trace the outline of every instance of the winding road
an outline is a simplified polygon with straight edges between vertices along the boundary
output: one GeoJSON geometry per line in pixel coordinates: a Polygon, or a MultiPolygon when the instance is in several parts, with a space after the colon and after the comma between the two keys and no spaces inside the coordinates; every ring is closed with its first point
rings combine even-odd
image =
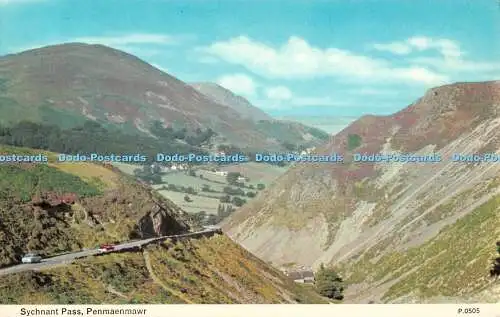
{"type": "MultiPolygon", "coordinates": [[[[56,256],[44,259],[40,263],[24,264],[20,264],[0,269],[0,276],[15,273],[33,270],[35,271],[69,264],[80,258],[96,255],[102,253],[97,249],[88,249],[56,256]]],[[[130,241],[114,245],[114,250],[106,252],[104,253],[112,253],[140,247],[153,243],[169,239],[173,239],[196,238],[213,235],[213,234],[222,233],[220,228],[213,226],[209,226],[200,231],[185,233],[186,234],[173,235],[144,239],[142,240],[130,241]]]]}

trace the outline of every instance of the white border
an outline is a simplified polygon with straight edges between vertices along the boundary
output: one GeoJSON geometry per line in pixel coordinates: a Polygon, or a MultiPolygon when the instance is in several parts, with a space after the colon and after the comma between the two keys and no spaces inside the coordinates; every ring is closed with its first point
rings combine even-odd
{"type": "Polygon", "coordinates": [[[348,304],[320,305],[225,305],[4,305],[0,306],[0,317],[39,316],[73,316],[126,317],[133,316],[156,317],[246,317],[304,317],[326,316],[331,317],[393,317],[428,317],[469,316],[500,317],[500,303],[496,304],[399,304],[395,305],[385,304],[364,304],[360,305],[348,304]],[[87,309],[146,309],[146,314],[97,314],[87,313],[87,309]],[[58,309],[58,314],[31,314],[21,313],[35,309],[58,309]],[[80,310],[82,314],[62,314],[62,308],[70,310],[80,310]]]}

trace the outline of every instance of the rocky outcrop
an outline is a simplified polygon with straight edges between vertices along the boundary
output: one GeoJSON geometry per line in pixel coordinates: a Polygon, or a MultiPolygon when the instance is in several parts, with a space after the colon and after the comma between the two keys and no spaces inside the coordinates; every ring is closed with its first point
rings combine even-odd
{"type": "Polygon", "coordinates": [[[147,238],[163,236],[184,233],[189,230],[189,224],[179,221],[173,216],[173,211],[168,209],[168,207],[155,203],[149,212],[139,220],[135,234],[141,238],[147,238]]]}

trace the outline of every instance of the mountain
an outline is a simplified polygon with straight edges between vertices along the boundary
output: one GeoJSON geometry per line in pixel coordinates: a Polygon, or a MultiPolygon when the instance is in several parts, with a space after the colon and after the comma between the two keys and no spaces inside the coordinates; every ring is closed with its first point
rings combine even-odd
{"type": "Polygon", "coordinates": [[[212,129],[218,134],[217,142],[254,150],[270,150],[283,149],[282,141],[257,130],[253,121],[243,118],[240,113],[225,105],[219,104],[178,79],[125,52],[101,45],[90,45],[78,43],[69,43],[50,46],[0,57],[0,124],[10,124],[25,120],[50,124],[56,124],[63,128],[72,128],[90,120],[132,133],[155,136],[151,131],[152,125],[159,122],[176,130],[186,129],[192,131],[212,129]]]}
{"type": "Polygon", "coordinates": [[[292,120],[278,120],[272,117],[253,105],[247,100],[216,84],[208,83],[195,83],[191,85],[200,92],[215,102],[225,105],[233,109],[239,113],[244,117],[255,122],[256,127],[256,131],[280,141],[284,145],[296,144],[303,145],[303,147],[315,147],[329,140],[329,134],[320,129],[314,128],[292,120]]]}
{"type": "Polygon", "coordinates": [[[23,148],[1,146],[2,159],[16,155],[24,160],[30,157],[41,161],[47,157],[47,163],[38,163],[0,164],[0,270],[0,304],[49,304],[200,303],[325,303],[324,299],[310,289],[297,285],[282,273],[249,253],[222,234],[200,235],[176,240],[172,238],[137,248],[76,259],[74,263],[47,264],[38,270],[5,271],[20,263],[22,255],[28,252],[37,252],[44,257],[96,249],[96,245],[104,243],[116,243],[198,232],[202,229],[181,209],[146,186],[138,183],[109,166],[86,163],[57,163],[55,153],[23,148]]]}
{"type": "MultiPolygon", "coordinates": [[[[334,136],[330,142],[317,150],[317,155],[337,153],[344,156],[344,163],[296,163],[271,186],[229,218],[223,225],[224,230],[236,241],[258,256],[277,265],[292,263],[317,266],[321,263],[333,264],[349,285],[346,292],[346,302],[422,302],[465,301],[485,292],[499,294],[490,277],[491,260],[495,257],[495,242],[500,239],[500,164],[493,162],[451,162],[453,154],[498,153],[500,144],[500,81],[471,83],[458,83],[430,89],[423,97],[401,111],[389,116],[364,116],[334,136]],[[353,162],[354,153],[376,154],[381,152],[417,155],[440,155],[441,161],[435,163],[425,162],[353,162]]],[[[481,298],[490,302],[494,295],[481,298]]]]}
{"type": "Polygon", "coordinates": [[[254,121],[265,120],[274,120],[271,116],[265,113],[265,112],[254,106],[246,99],[240,96],[236,95],[229,90],[217,84],[208,82],[204,82],[200,83],[192,83],[191,86],[214,101],[220,104],[225,105],[233,109],[239,113],[244,117],[254,121]]]}

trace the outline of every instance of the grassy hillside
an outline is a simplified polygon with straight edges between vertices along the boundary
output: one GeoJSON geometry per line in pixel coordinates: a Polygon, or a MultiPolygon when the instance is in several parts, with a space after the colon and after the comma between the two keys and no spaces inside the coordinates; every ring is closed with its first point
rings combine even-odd
{"type": "Polygon", "coordinates": [[[387,291],[382,298],[383,301],[390,301],[409,294],[417,298],[426,299],[439,296],[464,296],[470,294],[475,294],[494,283],[488,273],[492,265],[492,261],[496,255],[495,244],[500,237],[500,196],[496,196],[480,206],[465,217],[446,227],[434,238],[418,247],[412,248],[405,252],[391,252],[374,261],[378,253],[387,248],[388,241],[383,242],[363,254],[356,262],[343,265],[342,270],[348,277],[348,283],[352,284],[361,283],[368,280],[372,283],[378,283],[387,287],[387,291]]]}
{"type": "Polygon", "coordinates": [[[284,275],[253,256],[223,235],[217,235],[209,238],[176,242],[168,241],[160,245],[150,246],[141,252],[104,255],[83,260],[65,267],[36,272],[30,272],[0,277],[0,304],[91,304],[105,303],[110,304],[143,303],[161,304],[174,303],[210,303],[214,304],[235,303],[327,303],[307,286],[298,285],[286,279],[284,275]]]}
{"type": "MultiPolygon", "coordinates": [[[[98,165],[86,163],[57,163],[53,161],[55,154],[46,152],[49,157],[49,163],[19,164],[0,164],[0,242],[2,246],[0,253],[0,266],[18,263],[23,253],[30,251],[38,251],[45,256],[88,247],[94,247],[98,243],[127,240],[139,236],[153,236],[160,233],[153,232],[149,224],[153,213],[156,220],[163,224],[160,234],[181,232],[187,230],[187,216],[169,201],[135,183],[132,179],[117,172],[98,165]],[[61,200],[68,196],[73,197],[74,201],[66,203],[61,200]]],[[[1,154],[38,154],[42,151],[2,146],[0,150],[1,154]]]]}
{"type": "Polygon", "coordinates": [[[304,125],[300,123],[290,121],[270,120],[259,120],[256,126],[258,130],[279,140],[284,144],[289,144],[297,146],[301,145],[305,148],[323,143],[329,140],[330,135],[322,130],[304,125]],[[305,139],[305,135],[308,135],[309,140],[305,139]],[[313,143],[309,141],[314,140],[313,143]]]}

